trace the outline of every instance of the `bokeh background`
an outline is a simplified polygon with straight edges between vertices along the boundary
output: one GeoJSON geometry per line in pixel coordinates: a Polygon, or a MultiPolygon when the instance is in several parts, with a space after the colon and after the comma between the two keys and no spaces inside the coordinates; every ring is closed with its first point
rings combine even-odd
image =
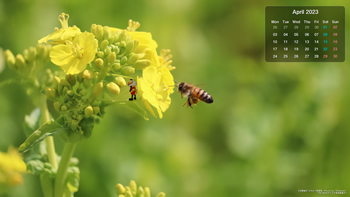
{"type": "MultiPolygon", "coordinates": [[[[69,24],[78,26],[82,30],[89,30],[92,23],[109,26],[125,28],[129,19],[141,22],[140,30],[152,32],[153,38],[158,42],[159,48],[169,48],[174,56],[173,64],[177,68],[172,72],[176,80],[198,84],[212,95],[215,102],[211,104],[200,103],[193,109],[182,107],[185,102],[177,93],[172,95],[172,104],[161,120],[151,117],[148,122],[133,112],[119,106],[110,107],[99,125],[95,127],[92,137],[79,143],[74,156],[80,159],[81,181],[76,197],[95,196],[117,196],[114,185],[121,182],[124,186],[134,179],[139,185],[150,187],[154,195],[162,190],[169,196],[185,197],[234,196],[248,197],[271,196],[320,196],[315,193],[299,193],[299,189],[316,190],[348,190],[350,177],[350,69],[348,65],[349,54],[348,39],[346,45],[347,57],[344,63],[267,63],[264,59],[264,27],[265,5],[343,5],[346,10],[346,37],[350,38],[349,10],[350,4],[349,0],[299,0],[295,1],[259,0],[141,0],[124,1],[104,0],[95,1],[77,0],[0,0],[0,47],[19,53],[30,46],[35,46],[38,39],[52,32],[53,28],[59,26],[57,16],[62,12],[70,14],[69,24]]],[[[12,84],[0,88],[0,151],[5,152],[10,145],[17,147],[25,140],[22,126],[25,115],[30,113],[34,107],[21,84],[12,84]]],[[[0,196],[13,197],[24,196],[43,197],[38,177],[25,173],[23,184],[0,196]]],[[[15,72],[1,66],[0,82],[16,76],[15,72]]],[[[61,154],[63,142],[59,138],[55,138],[57,152],[61,154]]]]}

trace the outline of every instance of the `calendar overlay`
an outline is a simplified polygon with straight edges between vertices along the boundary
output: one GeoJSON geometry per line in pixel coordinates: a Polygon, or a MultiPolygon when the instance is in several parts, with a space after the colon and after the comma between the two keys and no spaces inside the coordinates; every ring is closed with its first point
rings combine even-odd
{"type": "Polygon", "coordinates": [[[345,7],[341,6],[267,6],[265,9],[265,60],[269,62],[345,62],[345,7]]]}

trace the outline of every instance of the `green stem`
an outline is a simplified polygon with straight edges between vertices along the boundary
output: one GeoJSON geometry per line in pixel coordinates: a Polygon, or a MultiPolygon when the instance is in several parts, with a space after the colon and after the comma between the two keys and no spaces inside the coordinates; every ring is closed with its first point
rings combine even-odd
{"type": "Polygon", "coordinates": [[[76,145],[76,143],[66,143],[62,154],[61,161],[60,161],[56,176],[54,191],[55,193],[54,197],[62,197],[65,187],[65,183],[67,176],[67,170],[69,166],[70,162],[70,160],[74,152],[76,145]]]}
{"type": "MultiPolygon", "coordinates": [[[[49,136],[45,138],[47,152],[49,161],[51,165],[52,165],[54,169],[57,169],[58,166],[57,165],[55,149],[53,138],[52,136],[49,136]]],[[[50,118],[47,106],[46,100],[46,96],[42,96],[41,103],[40,109],[41,107],[41,112],[44,124],[50,120],[50,118]]]]}

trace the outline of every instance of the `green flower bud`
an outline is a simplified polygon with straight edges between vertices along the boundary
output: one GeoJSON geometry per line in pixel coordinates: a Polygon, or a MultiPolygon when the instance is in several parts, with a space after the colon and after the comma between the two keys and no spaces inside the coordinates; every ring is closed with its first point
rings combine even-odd
{"type": "Polygon", "coordinates": [[[55,99],[56,95],[56,90],[52,88],[48,88],[48,86],[45,91],[45,93],[47,97],[47,98],[51,99],[55,99]]]}
{"type": "Polygon", "coordinates": [[[96,68],[101,69],[103,65],[104,62],[103,61],[101,58],[97,58],[94,63],[95,63],[96,68]]]}
{"type": "Polygon", "coordinates": [[[60,79],[56,76],[54,76],[53,79],[53,87],[56,89],[58,89],[58,84],[60,84],[60,79]]]}
{"type": "Polygon", "coordinates": [[[126,41],[121,41],[120,43],[120,47],[124,47],[125,49],[126,45],[126,41]]]}
{"type": "MultiPolygon", "coordinates": [[[[68,89],[69,91],[68,87],[64,86],[66,87],[63,87],[62,94],[64,94],[62,95],[67,94],[68,89]]],[[[64,97],[67,98],[68,101],[69,97],[68,97],[64,97]]]]}
{"type": "Polygon", "coordinates": [[[34,61],[36,57],[37,53],[37,52],[36,48],[32,47],[30,47],[29,50],[28,57],[28,61],[34,61]]]}
{"type": "Polygon", "coordinates": [[[113,34],[111,34],[109,40],[108,38],[109,43],[114,43],[116,40],[116,36],[113,34]]]}
{"type": "Polygon", "coordinates": [[[118,196],[125,193],[125,189],[123,185],[119,184],[117,184],[116,187],[116,191],[118,195],[118,196]]]}
{"type": "Polygon", "coordinates": [[[132,41],[131,41],[127,43],[125,49],[125,51],[130,52],[133,50],[134,46],[134,42],[132,41]]]}
{"type": "Polygon", "coordinates": [[[84,113],[85,117],[87,117],[87,118],[93,115],[93,108],[90,106],[89,106],[85,108],[84,113]]]}
{"type": "Polygon", "coordinates": [[[62,111],[61,110],[61,104],[59,102],[55,102],[54,105],[54,109],[58,112],[62,111]]]}
{"type": "Polygon", "coordinates": [[[150,191],[149,187],[145,187],[144,190],[144,196],[147,197],[151,197],[150,191]]]}
{"type": "Polygon", "coordinates": [[[105,47],[107,47],[109,43],[108,40],[103,40],[100,45],[100,50],[103,50],[107,48],[105,47]]]}
{"type": "Polygon", "coordinates": [[[84,79],[83,82],[83,84],[86,89],[90,87],[92,84],[91,85],[91,80],[87,79],[84,79]]]}
{"type": "Polygon", "coordinates": [[[120,62],[122,66],[123,65],[126,63],[127,63],[128,59],[126,56],[123,56],[120,61],[122,62],[120,62]]]}
{"type": "Polygon", "coordinates": [[[97,25],[96,32],[95,37],[96,35],[96,39],[101,40],[102,40],[103,36],[103,27],[101,25],[97,25]]]}
{"type": "Polygon", "coordinates": [[[140,195],[144,196],[144,189],[140,186],[139,185],[137,192],[137,196],[142,196],[140,195]]]}
{"type": "Polygon", "coordinates": [[[131,36],[129,34],[126,38],[126,43],[133,41],[132,40],[131,36]]]}
{"type": "Polygon", "coordinates": [[[115,59],[116,61],[116,54],[117,53],[113,52],[109,54],[107,58],[109,63],[112,63],[110,64],[114,63],[115,59]]]}
{"type": "Polygon", "coordinates": [[[118,71],[121,67],[120,63],[114,63],[113,65],[112,63],[112,68],[114,71],[118,71]]]}
{"type": "Polygon", "coordinates": [[[29,51],[28,49],[24,49],[23,54],[24,59],[27,61],[28,61],[28,57],[29,51]]]}
{"type": "Polygon", "coordinates": [[[125,193],[125,197],[133,197],[132,193],[130,191],[126,191],[125,193]]]}
{"type": "Polygon", "coordinates": [[[126,82],[124,78],[122,77],[117,77],[115,78],[115,82],[118,86],[122,87],[126,86],[126,82]]]}
{"type": "MultiPolygon", "coordinates": [[[[52,85],[53,81],[53,74],[52,74],[50,69],[49,68],[45,70],[45,74],[42,79],[43,82],[47,87],[52,85]]],[[[57,89],[56,87],[55,89],[57,89]]]]}
{"type": "Polygon", "coordinates": [[[47,47],[43,44],[38,44],[36,48],[37,50],[37,54],[38,58],[42,59],[47,57],[48,53],[47,47]]]}
{"type": "Polygon", "coordinates": [[[62,80],[61,78],[60,83],[63,87],[71,87],[71,85],[67,80],[63,79],[62,80]]]}
{"type": "Polygon", "coordinates": [[[104,52],[102,51],[98,51],[97,53],[97,57],[102,58],[104,57],[104,52]]]}
{"type": "Polygon", "coordinates": [[[133,180],[131,180],[129,184],[130,189],[132,194],[135,196],[137,191],[137,186],[135,181],[133,180]]]}
{"type": "Polygon", "coordinates": [[[111,35],[111,32],[108,26],[104,26],[103,29],[103,39],[108,39],[106,40],[110,39],[111,35]]]}
{"type": "Polygon", "coordinates": [[[76,91],[79,95],[81,90],[82,92],[82,88],[80,87],[79,86],[76,90],[76,91]]]}
{"type": "Polygon", "coordinates": [[[157,196],[158,197],[166,197],[166,194],[164,192],[160,192],[157,196]]]}
{"type": "Polygon", "coordinates": [[[83,79],[86,79],[91,80],[93,77],[93,71],[87,70],[85,70],[82,74],[83,79]]]}
{"type": "Polygon", "coordinates": [[[69,96],[73,96],[74,94],[75,93],[71,90],[67,90],[66,92],[69,96]]]}
{"type": "Polygon", "coordinates": [[[120,93],[120,89],[118,85],[116,84],[117,83],[111,82],[106,85],[108,86],[106,86],[109,92],[116,95],[120,93]]]}
{"type": "Polygon", "coordinates": [[[15,66],[16,60],[13,54],[10,50],[6,49],[8,50],[5,50],[4,54],[6,62],[10,69],[16,69],[16,64],[15,66]]]}
{"type": "Polygon", "coordinates": [[[93,114],[96,115],[100,112],[100,108],[98,107],[93,107],[93,114]]]}
{"type": "Polygon", "coordinates": [[[139,41],[140,40],[136,39],[132,41],[134,42],[134,48],[132,49],[136,49],[139,43],[139,41]]]}
{"type": "Polygon", "coordinates": [[[135,73],[135,68],[130,66],[126,66],[126,67],[121,68],[121,73],[124,75],[128,76],[134,73],[135,73]]]}
{"type": "Polygon", "coordinates": [[[107,56],[111,53],[111,50],[112,52],[111,47],[107,47],[104,51],[106,57],[107,56]]]}
{"type": "Polygon", "coordinates": [[[115,46],[114,48],[114,52],[117,54],[121,53],[120,52],[120,50],[119,46],[115,46]]]}
{"type": "Polygon", "coordinates": [[[100,82],[96,84],[95,85],[92,92],[91,96],[96,97],[100,96],[102,92],[103,88],[103,84],[104,83],[100,82]]]}
{"type": "Polygon", "coordinates": [[[121,42],[121,41],[125,41],[127,36],[127,31],[124,30],[123,29],[118,37],[118,41],[121,42]]]}
{"type": "Polygon", "coordinates": [[[128,62],[128,64],[134,64],[139,58],[140,57],[136,54],[133,54],[133,55],[129,57],[128,62]]]}
{"type": "Polygon", "coordinates": [[[82,72],[78,74],[77,77],[77,81],[80,83],[84,82],[83,81],[83,76],[82,78],[83,74],[82,72]]]}
{"type": "Polygon", "coordinates": [[[77,126],[79,123],[79,121],[73,119],[70,126],[71,130],[76,131],[77,130],[77,126]]]}
{"type": "Polygon", "coordinates": [[[87,91],[84,89],[82,90],[78,93],[82,96],[86,96],[87,95],[87,91]]]}
{"type": "Polygon", "coordinates": [[[63,87],[65,87],[60,83],[59,85],[58,83],[58,87],[57,90],[59,95],[62,95],[63,91],[63,87]]]}
{"type": "Polygon", "coordinates": [[[69,82],[71,86],[74,86],[76,83],[76,79],[74,75],[66,75],[65,80],[66,78],[67,82],[69,82]]]}
{"type": "Polygon", "coordinates": [[[82,120],[84,117],[82,115],[78,115],[77,118],[78,121],[82,120]]]}
{"type": "Polygon", "coordinates": [[[26,67],[26,63],[24,58],[21,54],[17,54],[16,57],[16,65],[18,69],[22,69],[26,67]]]}
{"type": "Polygon", "coordinates": [[[67,111],[67,107],[64,105],[62,105],[61,108],[61,112],[63,112],[67,111]]]}
{"type": "Polygon", "coordinates": [[[91,27],[91,33],[93,33],[96,37],[96,33],[97,25],[96,24],[92,24],[91,27]]]}
{"type": "Polygon", "coordinates": [[[139,60],[134,63],[133,66],[136,70],[141,70],[145,68],[150,65],[151,65],[151,61],[146,59],[142,59],[144,60],[139,60]]]}
{"type": "Polygon", "coordinates": [[[125,186],[125,192],[129,192],[127,191],[131,192],[131,191],[129,186],[125,186]]]}

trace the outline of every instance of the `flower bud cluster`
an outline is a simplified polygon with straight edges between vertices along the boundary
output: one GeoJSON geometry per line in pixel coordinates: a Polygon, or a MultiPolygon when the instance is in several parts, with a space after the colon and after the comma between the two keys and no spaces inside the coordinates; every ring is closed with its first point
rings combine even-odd
{"type": "Polygon", "coordinates": [[[51,46],[47,45],[39,44],[35,47],[28,47],[30,48],[24,50],[22,54],[17,54],[15,57],[14,55],[10,50],[6,50],[4,53],[7,64],[10,69],[15,70],[22,75],[28,77],[28,76],[37,74],[42,68],[42,65],[48,62],[49,60],[49,51],[51,50],[51,46]]]}
{"type": "Polygon", "coordinates": [[[78,75],[66,75],[65,79],[61,79],[55,76],[53,79],[53,86],[50,88],[46,88],[45,92],[48,98],[55,101],[54,104],[54,109],[58,112],[64,117],[64,121],[68,128],[82,136],[85,131],[82,124],[88,120],[94,125],[98,118],[94,115],[101,115],[100,106],[100,101],[97,99],[100,95],[103,89],[103,82],[96,83],[93,87],[91,80],[93,79],[93,72],[86,70],[78,75]]]}
{"type": "MultiPolygon", "coordinates": [[[[116,191],[118,195],[118,197],[151,197],[150,189],[147,187],[144,188],[140,186],[138,188],[135,181],[131,180],[129,186],[125,186],[125,187],[121,184],[117,184],[116,187],[116,191]]],[[[155,197],[164,197],[167,195],[163,192],[161,192],[155,197]]]]}
{"type": "Polygon", "coordinates": [[[129,76],[135,73],[135,70],[139,70],[143,69],[148,66],[151,65],[151,61],[149,59],[145,59],[146,55],[149,51],[145,49],[144,53],[136,53],[135,50],[139,44],[139,39],[132,39],[127,30],[113,29],[106,26],[102,27],[101,25],[92,24],[91,31],[99,42],[99,44],[96,55],[96,58],[94,62],[95,67],[100,71],[101,70],[105,72],[112,72],[118,74],[129,76]]]}
{"type": "Polygon", "coordinates": [[[4,53],[5,60],[9,68],[16,71],[22,78],[21,82],[25,84],[27,94],[31,97],[34,104],[39,106],[40,100],[40,94],[39,92],[47,87],[51,86],[53,82],[53,75],[50,69],[43,70],[44,68],[50,60],[49,53],[52,47],[50,45],[39,44],[35,47],[30,47],[24,50],[22,54],[14,55],[10,50],[6,50],[4,53]]]}

